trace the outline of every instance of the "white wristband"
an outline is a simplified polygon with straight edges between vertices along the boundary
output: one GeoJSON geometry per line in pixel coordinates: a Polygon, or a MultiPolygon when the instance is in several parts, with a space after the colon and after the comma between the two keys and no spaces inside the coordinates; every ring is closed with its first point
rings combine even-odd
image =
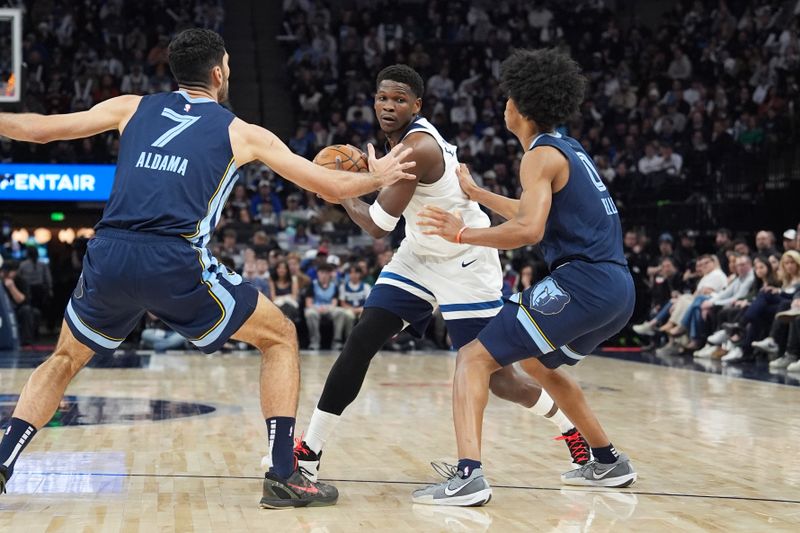
{"type": "Polygon", "coordinates": [[[369,207],[369,213],[371,218],[376,225],[384,231],[391,232],[396,226],[400,219],[400,217],[396,217],[389,214],[382,208],[377,200],[369,207]]]}

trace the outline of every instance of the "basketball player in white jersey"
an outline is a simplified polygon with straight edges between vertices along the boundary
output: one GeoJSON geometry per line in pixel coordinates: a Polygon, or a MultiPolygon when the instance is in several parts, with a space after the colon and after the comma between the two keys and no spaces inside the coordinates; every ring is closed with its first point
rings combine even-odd
{"type": "MultiPolygon", "coordinates": [[[[390,263],[384,267],[364,306],[364,311],[331,370],[303,441],[294,448],[299,467],[312,481],[316,481],[321,453],[346,407],[356,399],[372,359],[385,343],[406,327],[417,336],[423,335],[437,304],[446,322],[453,345],[458,348],[472,341],[503,305],[501,298],[502,273],[497,250],[448,242],[422,233],[417,223],[417,214],[425,205],[434,205],[446,211],[458,210],[470,227],[490,227],[490,220],[476,202],[469,200],[458,183],[456,147],[445,141],[433,125],[420,115],[424,82],[417,72],[405,65],[392,65],[378,73],[374,108],[379,124],[391,147],[401,142],[414,150],[411,159],[417,163],[411,171],[418,179],[397,183],[382,190],[371,205],[357,198],[342,200],[325,198],[342,204],[354,221],[374,238],[383,238],[394,229],[402,214],[406,219],[406,236],[390,263]]],[[[557,425],[570,450],[573,463],[584,464],[591,458],[588,444],[545,392],[531,379],[510,366],[492,377],[491,389],[497,396],[523,405],[557,425]]]]}

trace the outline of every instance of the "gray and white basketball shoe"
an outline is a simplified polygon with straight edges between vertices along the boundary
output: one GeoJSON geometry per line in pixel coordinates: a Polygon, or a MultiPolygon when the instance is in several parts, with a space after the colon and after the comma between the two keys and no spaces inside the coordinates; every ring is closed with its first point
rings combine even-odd
{"type": "MultiPolygon", "coordinates": [[[[474,469],[466,478],[462,478],[463,473],[459,471],[452,465],[447,465],[447,472],[440,472],[448,479],[444,481],[413,492],[412,501],[416,504],[462,506],[480,506],[489,502],[492,495],[492,489],[484,477],[481,468],[474,469]]],[[[432,463],[436,471],[440,470],[432,463]]]]}
{"type": "Polygon", "coordinates": [[[577,469],[566,472],[561,475],[561,479],[564,484],[580,486],[609,487],[619,488],[626,487],[634,483],[637,479],[637,475],[628,456],[624,454],[620,454],[616,462],[610,464],[606,464],[593,460],[577,469]]]}

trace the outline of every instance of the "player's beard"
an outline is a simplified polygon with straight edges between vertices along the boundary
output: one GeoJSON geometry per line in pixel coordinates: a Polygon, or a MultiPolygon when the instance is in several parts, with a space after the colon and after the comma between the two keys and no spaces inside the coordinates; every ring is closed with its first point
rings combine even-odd
{"type": "Polygon", "coordinates": [[[219,103],[223,103],[228,100],[229,92],[229,79],[226,78],[219,91],[218,98],[219,103]]]}

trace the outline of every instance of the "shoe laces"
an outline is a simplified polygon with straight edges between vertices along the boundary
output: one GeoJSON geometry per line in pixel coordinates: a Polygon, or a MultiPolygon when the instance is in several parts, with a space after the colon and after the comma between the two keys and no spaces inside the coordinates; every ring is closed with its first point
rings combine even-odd
{"type": "Polygon", "coordinates": [[[450,464],[444,461],[440,462],[432,461],[430,464],[434,471],[445,479],[449,480],[459,475],[459,473],[457,465],[450,464]]]}
{"type": "Polygon", "coordinates": [[[559,436],[554,438],[554,440],[562,440],[566,441],[569,450],[574,462],[582,466],[590,460],[590,453],[588,444],[579,431],[575,430],[573,433],[559,436]]]}

